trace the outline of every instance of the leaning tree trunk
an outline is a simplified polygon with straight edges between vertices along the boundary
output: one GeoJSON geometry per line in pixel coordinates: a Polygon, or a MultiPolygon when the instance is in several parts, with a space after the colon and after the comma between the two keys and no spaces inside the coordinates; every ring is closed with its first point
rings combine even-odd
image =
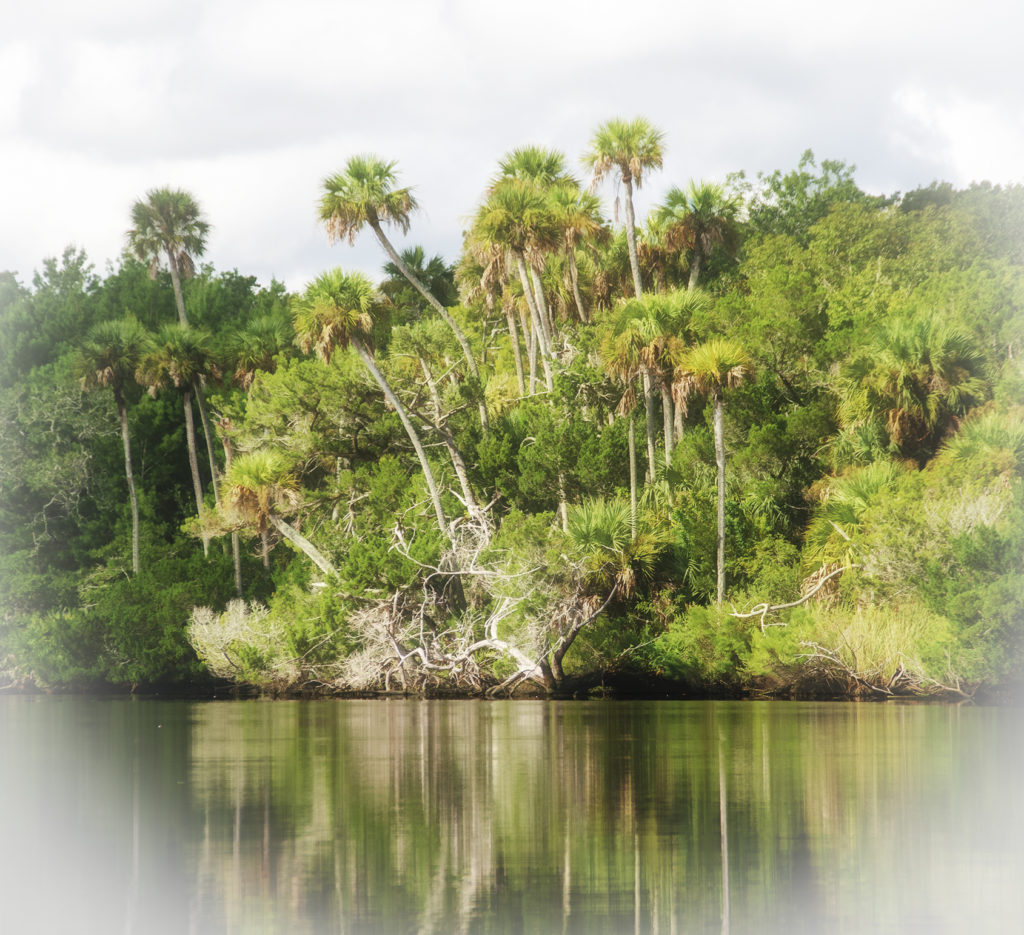
{"type": "Polygon", "coordinates": [[[203,488],[199,470],[194,419],[192,408],[192,390],[186,390],[183,394],[187,446],[189,462],[200,525],[201,540],[203,544],[204,556],[208,556],[209,550],[209,540],[205,525],[205,514],[203,502],[203,488]]]}
{"type": "Polygon", "coordinates": [[[714,438],[717,472],[717,592],[716,604],[720,608],[724,599],[725,585],[725,457],[723,425],[724,421],[724,408],[721,390],[716,387],[713,393],[713,418],[714,438]]]}
{"type": "MultiPolygon", "coordinates": [[[[368,221],[379,241],[392,262],[409,282],[438,313],[452,331],[462,350],[470,372],[476,383],[476,392],[482,392],[483,385],[471,346],[466,336],[448,311],[407,265],[384,233],[377,218],[371,215],[368,221]]],[[[488,415],[484,401],[480,399],[478,406],[482,429],[487,433],[489,426],[488,415]]]]}
{"type": "Polygon", "coordinates": [[[639,269],[635,227],[635,218],[632,197],[633,188],[631,176],[623,172],[623,181],[625,189],[626,234],[629,257],[636,298],[641,300],[643,291],[639,269]]]}
{"type": "Polygon", "coordinates": [[[280,517],[271,514],[267,517],[271,525],[283,536],[291,542],[317,565],[320,570],[327,576],[332,576],[336,574],[334,567],[313,544],[294,528],[280,517]]]}
{"type": "Polygon", "coordinates": [[[132,521],[132,566],[134,575],[140,572],[139,519],[138,501],[134,481],[126,403],[120,391],[115,390],[115,396],[119,417],[124,453],[125,474],[129,493],[132,521]]]}
{"type": "Polygon", "coordinates": [[[419,459],[440,530],[455,545],[452,539],[452,533],[443,510],[440,494],[420,439],[404,407],[377,366],[372,356],[360,340],[352,336],[352,344],[380,387],[389,403],[393,406],[401,421],[419,459]]]}
{"type": "Polygon", "coordinates": [[[467,509],[472,517],[479,515],[479,507],[469,479],[468,470],[463,457],[448,426],[442,407],[441,399],[433,373],[428,363],[422,356],[418,358],[431,399],[437,431],[449,453],[453,468],[462,490],[467,509]]]}

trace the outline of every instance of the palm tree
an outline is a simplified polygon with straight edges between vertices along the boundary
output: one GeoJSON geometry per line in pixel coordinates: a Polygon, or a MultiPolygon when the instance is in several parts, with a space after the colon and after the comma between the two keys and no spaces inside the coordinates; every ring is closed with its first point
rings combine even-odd
{"type": "MultiPolygon", "coordinates": [[[[638,259],[642,272],[648,272],[655,291],[660,292],[666,291],[671,273],[675,272],[674,258],[666,242],[666,227],[655,213],[651,211],[637,241],[638,259]]],[[[674,275],[670,278],[675,279],[674,275]]]]}
{"type": "Polygon", "coordinates": [[[543,311],[536,300],[544,295],[538,284],[535,289],[528,272],[527,259],[553,248],[559,241],[559,231],[548,201],[540,187],[532,181],[518,178],[502,178],[494,184],[487,199],[476,215],[473,226],[474,239],[484,244],[494,244],[508,251],[514,259],[525,298],[529,307],[535,333],[539,342],[546,386],[549,392],[553,389],[550,340],[543,311]]]}
{"type": "MultiPolygon", "coordinates": [[[[208,535],[205,530],[205,513],[203,501],[203,483],[199,468],[194,416],[192,406],[193,398],[198,399],[198,389],[210,371],[212,356],[209,336],[206,332],[178,324],[170,324],[163,327],[157,335],[153,349],[140,363],[136,375],[139,382],[148,387],[152,396],[162,389],[173,388],[182,395],[189,463],[198,515],[204,528],[201,534],[205,553],[208,549],[208,535]]],[[[201,406],[200,411],[207,438],[208,452],[211,452],[209,421],[205,413],[205,406],[201,406]]],[[[210,454],[210,465],[216,483],[216,462],[210,454]]]]}
{"type": "Polygon", "coordinates": [[[840,372],[840,420],[846,429],[884,419],[885,430],[896,453],[923,463],[971,407],[985,401],[989,386],[982,376],[984,361],[970,337],[958,329],[943,323],[935,315],[926,313],[907,318],[894,318],[883,324],[874,336],[865,352],[845,365],[840,372]]]}
{"type": "Polygon", "coordinates": [[[201,216],[199,207],[193,196],[182,190],[162,188],[148,191],[145,199],[134,202],[131,209],[132,228],[127,232],[128,248],[141,261],[148,263],[151,279],[156,277],[162,257],[166,258],[172,282],[179,319],[182,325],[187,325],[181,285],[181,278],[190,278],[195,272],[195,259],[203,254],[210,225],[201,216]]]}
{"type": "Polygon", "coordinates": [[[590,318],[580,291],[579,274],[576,258],[576,249],[583,244],[605,243],[610,236],[600,209],[599,199],[591,193],[583,191],[574,180],[565,180],[551,187],[549,197],[556,222],[562,233],[563,247],[567,263],[572,293],[580,320],[586,323],[590,318]]]}
{"type": "MultiPolygon", "coordinates": [[[[536,146],[524,146],[513,150],[499,161],[499,172],[488,190],[489,195],[505,180],[514,179],[535,187],[543,198],[550,201],[553,188],[567,184],[578,187],[568,174],[564,155],[557,150],[536,146]]],[[[547,232],[541,239],[535,235],[530,249],[526,251],[534,300],[546,329],[549,349],[553,340],[554,323],[548,308],[542,283],[538,270],[543,268],[545,252],[555,249],[558,241],[553,232],[547,232]]],[[[555,203],[549,202],[548,207],[553,219],[556,210],[555,203]]]]}
{"type": "Polygon", "coordinates": [[[398,415],[419,459],[440,530],[450,538],[451,530],[444,513],[439,491],[420,439],[403,405],[377,366],[369,349],[369,337],[372,327],[371,309],[378,300],[378,295],[369,279],[360,273],[346,273],[337,268],[320,275],[293,304],[293,318],[297,343],[304,352],[312,351],[327,364],[336,350],[353,347],[398,415]]]}
{"type": "Polygon", "coordinates": [[[499,300],[505,314],[520,397],[527,394],[521,348],[516,320],[516,298],[505,288],[508,278],[505,260],[505,252],[496,244],[479,241],[471,230],[464,237],[463,255],[456,270],[456,279],[461,296],[467,304],[482,299],[487,312],[485,320],[489,318],[499,300]]]}
{"type": "Polygon", "coordinates": [[[333,576],[336,572],[329,560],[305,537],[281,517],[280,513],[297,508],[301,500],[297,490],[297,484],[283,455],[269,448],[244,454],[234,459],[226,472],[222,485],[222,500],[225,513],[246,525],[255,526],[262,538],[271,526],[312,560],[325,575],[333,576]]]}
{"type": "Polygon", "coordinates": [[[633,190],[642,186],[644,171],[661,168],[663,159],[663,144],[664,134],[642,116],[630,121],[612,119],[599,127],[592,138],[589,151],[583,155],[583,163],[591,169],[594,186],[614,172],[618,172],[625,190],[626,223],[625,227],[636,298],[641,296],[642,290],[637,253],[633,190]]]}
{"type": "Polygon", "coordinates": [[[687,288],[692,291],[697,285],[702,266],[714,249],[720,247],[735,256],[739,241],[738,218],[741,204],[737,197],[728,195],[722,186],[708,182],[697,182],[690,180],[685,191],[675,186],[666,194],[664,202],[652,213],[665,232],[665,242],[668,249],[688,251],[690,255],[690,268],[687,288]]]}
{"type": "Polygon", "coordinates": [[[643,341],[634,329],[626,329],[617,333],[613,330],[607,331],[601,346],[601,357],[607,374],[623,385],[624,391],[618,406],[618,413],[629,416],[628,431],[628,446],[632,529],[635,536],[637,529],[638,505],[638,481],[637,476],[634,411],[636,405],[635,380],[640,371],[640,357],[643,341]]]}
{"type": "MultiPolygon", "coordinates": [[[[459,297],[455,282],[454,270],[439,254],[428,259],[422,246],[418,245],[401,251],[401,257],[406,266],[446,308],[458,304],[459,297]]],[[[397,266],[389,260],[383,267],[386,278],[381,283],[380,290],[402,314],[399,324],[404,324],[420,318],[422,297],[405,277],[397,266]]]]}
{"type": "Polygon", "coordinates": [[[583,557],[587,575],[591,583],[600,587],[610,587],[625,598],[634,595],[638,578],[648,581],[653,578],[658,558],[670,541],[667,528],[655,515],[646,516],[645,528],[642,534],[634,534],[631,506],[618,498],[608,499],[592,498],[572,507],[569,512],[568,539],[573,549],[583,557]]]}
{"type": "Polygon", "coordinates": [[[564,154],[557,150],[533,145],[514,148],[499,161],[499,172],[491,186],[504,178],[515,178],[532,181],[545,186],[568,177],[567,163],[564,154]]]}
{"type": "Polygon", "coordinates": [[[689,293],[674,291],[667,293],[644,293],[640,299],[628,299],[622,303],[612,328],[612,335],[616,337],[630,335],[621,346],[633,348],[637,371],[642,377],[646,411],[649,470],[651,479],[655,476],[656,431],[655,426],[654,391],[656,382],[662,396],[665,465],[670,465],[674,439],[674,410],[671,392],[671,375],[675,360],[684,350],[683,335],[692,313],[706,305],[706,298],[702,292],[689,293]]]}
{"type": "Polygon", "coordinates": [[[753,365],[750,357],[736,342],[715,338],[683,352],[676,364],[676,379],[672,393],[681,401],[694,394],[709,395],[713,403],[713,425],[718,479],[717,524],[717,605],[721,606],[725,589],[725,461],[724,434],[724,391],[739,385],[753,373],[753,365]]]}
{"type": "Polygon", "coordinates": [[[639,376],[642,384],[646,418],[646,432],[648,463],[648,479],[652,481],[656,474],[656,438],[653,391],[649,349],[654,337],[651,321],[644,316],[642,300],[632,299],[623,303],[607,337],[603,355],[611,373],[623,380],[639,376]]]}
{"type": "Polygon", "coordinates": [[[944,442],[940,454],[947,463],[970,464],[976,459],[987,465],[1008,465],[1011,471],[1019,471],[1024,465],[1024,416],[1019,409],[1000,410],[987,407],[974,412],[964,420],[956,434],[944,442]]]}
{"type": "MultiPolygon", "coordinates": [[[[449,312],[408,265],[384,233],[382,224],[393,224],[406,234],[410,225],[410,215],[418,206],[410,188],[396,188],[395,162],[387,162],[373,155],[356,155],[349,159],[343,171],[327,177],[323,183],[324,193],[321,198],[318,213],[332,242],[345,238],[351,245],[364,224],[371,228],[391,262],[438,313],[453,331],[466,359],[468,368],[479,389],[481,384],[479,370],[468,339],[449,312]]],[[[481,400],[479,404],[482,426],[486,430],[487,425],[486,406],[481,400]]]]}
{"type": "Polygon", "coordinates": [[[132,572],[138,574],[140,567],[138,503],[134,480],[125,391],[128,385],[133,382],[136,369],[151,349],[152,339],[144,327],[131,315],[123,319],[99,323],[90,330],[80,350],[79,363],[83,391],[105,386],[112,390],[118,412],[123,446],[125,474],[128,487],[132,519],[132,572]]]}
{"type": "Polygon", "coordinates": [[[258,372],[274,373],[277,368],[277,356],[293,345],[293,334],[290,320],[275,314],[266,314],[252,318],[241,326],[230,331],[224,337],[221,348],[225,370],[233,375],[234,382],[246,390],[250,389],[258,372]]]}
{"type": "Polygon", "coordinates": [[[823,489],[806,533],[804,543],[805,562],[808,570],[837,563],[841,566],[848,567],[853,564],[857,556],[855,539],[868,509],[883,493],[892,491],[908,470],[907,466],[897,462],[882,460],[855,469],[838,477],[831,478],[823,489]]]}

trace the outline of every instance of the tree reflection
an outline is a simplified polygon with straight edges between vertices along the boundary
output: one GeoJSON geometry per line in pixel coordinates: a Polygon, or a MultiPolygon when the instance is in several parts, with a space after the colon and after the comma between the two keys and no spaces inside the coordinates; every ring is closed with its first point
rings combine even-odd
{"type": "Polygon", "coordinates": [[[843,877],[844,867],[877,866],[872,898],[893,909],[905,895],[885,879],[898,879],[901,860],[886,842],[895,820],[909,833],[927,825],[918,792],[936,768],[935,757],[923,753],[947,735],[943,718],[851,705],[824,713],[819,706],[684,704],[385,701],[211,705],[198,708],[193,730],[191,787],[206,828],[197,856],[197,889],[220,901],[225,931],[257,931],[271,920],[292,932],[315,931],[329,923],[340,931],[495,932],[645,932],[815,931],[862,911],[863,891],[843,877]]]}

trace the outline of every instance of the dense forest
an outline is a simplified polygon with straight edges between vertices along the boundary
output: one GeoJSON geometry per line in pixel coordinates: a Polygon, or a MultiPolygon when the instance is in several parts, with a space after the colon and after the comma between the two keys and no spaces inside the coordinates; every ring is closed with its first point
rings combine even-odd
{"type": "Polygon", "coordinates": [[[315,209],[340,261],[297,293],[202,263],[210,222],[189,192],[156,188],[125,209],[126,251],[102,276],[75,246],[43,262],[29,285],[0,272],[0,688],[195,691],[232,685],[269,692],[571,693],[585,691],[972,696],[1015,689],[1024,670],[1024,187],[935,183],[884,198],[862,192],[849,165],[804,154],[796,169],[671,187],[645,219],[636,218],[632,198],[662,167],[663,135],[641,118],[598,127],[574,173],[565,154],[528,145],[498,159],[454,261],[392,242],[413,230],[417,203],[394,162],[357,155],[323,182],[315,209]],[[371,238],[381,246],[381,280],[345,270],[345,243],[371,238]]]}

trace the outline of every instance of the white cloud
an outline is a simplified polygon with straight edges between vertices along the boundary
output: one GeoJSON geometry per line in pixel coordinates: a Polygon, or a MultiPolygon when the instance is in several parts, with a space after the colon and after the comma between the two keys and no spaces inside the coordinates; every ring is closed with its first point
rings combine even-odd
{"type": "Polygon", "coordinates": [[[975,181],[1024,182],[1024,103],[1017,99],[1014,106],[991,100],[979,100],[961,93],[938,95],[920,87],[903,87],[893,94],[899,120],[893,138],[922,162],[933,166],[938,177],[962,187],[975,181]]]}
{"type": "Polygon", "coordinates": [[[970,5],[877,0],[844,6],[838,17],[817,0],[668,4],[655,0],[594,0],[585,6],[563,0],[521,0],[514,5],[474,0],[385,0],[376,4],[322,0],[173,0],[92,0],[87,4],[41,0],[19,7],[13,25],[0,39],[0,197],[6,219],[0,230],[0,268],[19,269],[24,276],[71,240],[83,246],[99,267],[121,249],[129,204],[154,186],[171,185],[192,190],[214,225],[207,256],[215,265],[299,285],[329,264],[380,271],[381,255],[367,234],[354,247],[329,247],[313,216],[320,180],[356,152],[371,151],[399,162],[403,183],[413,185],[423,207],[407,241],[454,258],[463,225],[501,153],[526,141],[561,147],[574,165],[596,125],[610,116],[643,113],[667,132],[667,166],[643,188],[640,213],[668,187],[692,177],[721,177],[730,170],[788,169],[808,146],[820,157],[856,162],[859,180],[879,190],[909,189],[942,177],[961,185],[985,176],[996,182],[1021,180],[1024,88],[1017,62],[1024,7],[988,0],[970,5]]]}

